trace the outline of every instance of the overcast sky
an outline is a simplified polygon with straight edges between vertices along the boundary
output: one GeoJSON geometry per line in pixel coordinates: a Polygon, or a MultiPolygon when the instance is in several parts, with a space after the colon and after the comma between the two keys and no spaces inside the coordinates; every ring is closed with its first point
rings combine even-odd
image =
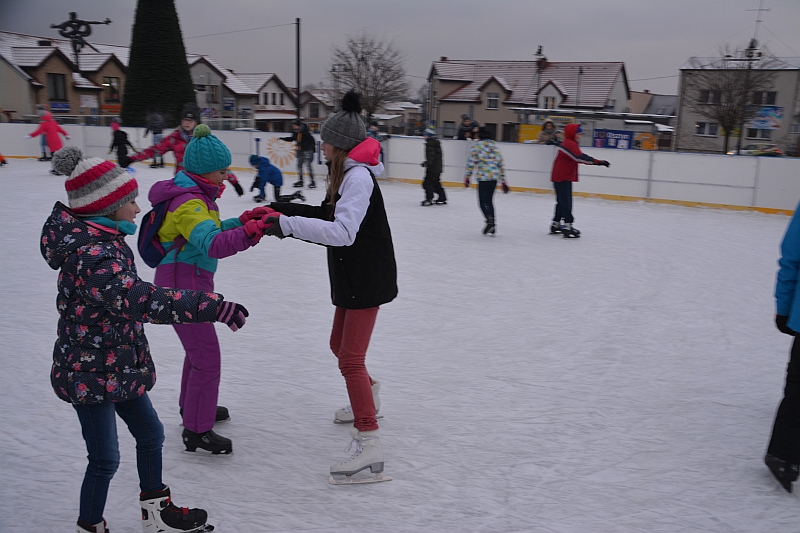
{"type": "MultiPolygon", "coordinates": [[[[347,36],[366,31],[393,42],[404,54],[406,71],[414,88],[424,83],[432,62],[444,55],[451,59],[531,60],[539,44],[550,61],[624,61],[632,90],[676,95],[678,69],[690,56],[714,56],[722,46],[745,47],[754,34],[759,0],[425,0],[175,0],[188,53],[208,54],[221,64],[237,72],[275,72],[288,86],[295,86],[295,18],[301,18],[302,85],[329,80],[332,47],[343,44],[347,36]],[[204,37],[211,34],[283,24],[290,25],[204,37]]],[[[59,37],[48,25],[66,20],[68,11],[76,11],[79,18],[95,20],[112,19],[111,26],[94,26],[89,40],[101,43],[129,45],[137,0],[0,0],[0,29],[44,36],[59,37]]],[[[800,56],[800,0],[762,0],[765,8],[757,38],[778,56],[800,56]]]]}

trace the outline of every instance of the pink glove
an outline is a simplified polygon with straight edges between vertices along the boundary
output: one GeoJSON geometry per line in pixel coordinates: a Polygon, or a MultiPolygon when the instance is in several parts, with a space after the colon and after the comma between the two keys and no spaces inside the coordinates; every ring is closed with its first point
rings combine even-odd
{"type": "Polygon", "coordinates": [[[274,212],[259,219],[254,219],[247,221],[244,225],[246,235],[257,243],[260,241],[261,237],[263,237],[272,226],[273,222],[277,222],[277,219],[282,213],[274,212]],[[271,219],[271,221],[267,223],[267,219],[271,219]]]}
{"type": "Polygon", "coordinates": [[[277,212],[271,208],[266,206],[259,206],[254,209],[245,211],[238,217],[242,224],[246,224],[249,220],[265,218],[263,217],[277,212]]]}

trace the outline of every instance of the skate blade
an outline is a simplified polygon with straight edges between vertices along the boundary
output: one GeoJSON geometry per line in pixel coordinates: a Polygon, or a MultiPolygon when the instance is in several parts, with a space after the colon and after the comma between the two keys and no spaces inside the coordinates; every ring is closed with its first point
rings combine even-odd
{"type": "MultiPolygon", "coordinates": [[[[347,421],[343,421],[335,418],[334,420],[334,424],[353,424],[354,422],[353,420],[347,421]]],[[[384,418],[383,415],[376,415],[375,419],[380,419],[384,418]]]]}
{"type": "Polygon", "coordinates": [[[233,455],[233,451],[221,452],[216,453],[198,448],[194,451],[190,451],[185,449],[184,448],[183,453],[193,456],[204,457],[228,457],[233,455]]]}
{"type": "Polygon", "coordinates": [[[392,478],[387,476],[383,476],[380,472],[370,477],[363,477],[355,478],[353,475],[349,476],[335,476],[331,475],[329,478],[329,483],[333,485],[343,485],[366,484],[384,482],[393,480],[392,478]]]}

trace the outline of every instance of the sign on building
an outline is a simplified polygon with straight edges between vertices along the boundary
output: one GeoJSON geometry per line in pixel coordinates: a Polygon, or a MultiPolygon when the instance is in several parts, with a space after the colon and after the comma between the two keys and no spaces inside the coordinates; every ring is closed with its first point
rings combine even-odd
{"type": "Polygon", "coordinates": [[[593,136],[593,147],[600,148],[628,149],[632,148],[634,132],[621,130],[595,129],[593,136]]]}
{"type": "Polygon", "coordinates": [[[748,125],[749,128],[762,129],[780,129],[784,111],[784,107],[768,106],[764,106],[759,108],[758,114],[748,125]]]}

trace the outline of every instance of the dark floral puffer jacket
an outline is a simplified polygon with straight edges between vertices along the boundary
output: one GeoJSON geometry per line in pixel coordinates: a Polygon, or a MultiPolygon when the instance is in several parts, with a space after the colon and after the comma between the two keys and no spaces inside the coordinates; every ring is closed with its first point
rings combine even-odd
{"type": "Polygon", "coordinates": [[[133,252],[125,242],[124,235],[102,230],[76,217],[62,203],[57,203],[41,231],[41,253],[51,268],[59,269],[57,307],[59,313],[58,336],[54,349],[51,382],[57,396],[65,401],[80,404],[126,401],[140,396],[153,387],[156,376],[142,322],[166,324],[179,323],[215,322],[218,305],[224,300],[221,294],[162,288],[139,279],[135,268],[133,252]]]}

